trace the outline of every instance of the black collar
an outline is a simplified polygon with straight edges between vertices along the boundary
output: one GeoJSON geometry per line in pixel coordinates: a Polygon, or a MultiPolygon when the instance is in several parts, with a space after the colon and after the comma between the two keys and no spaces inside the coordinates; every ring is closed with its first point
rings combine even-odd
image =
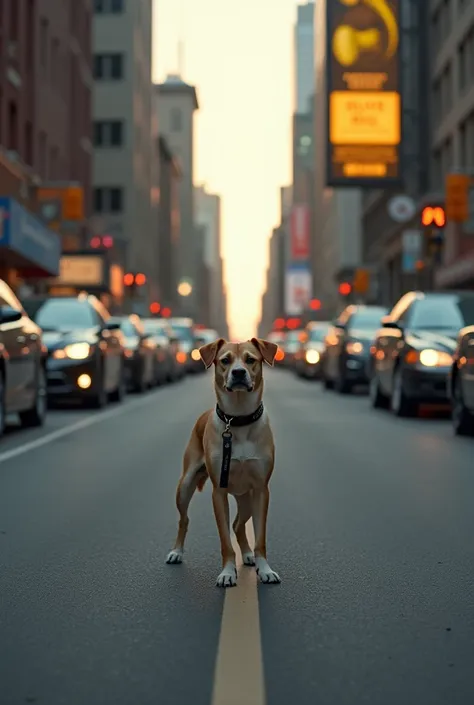
{"type": "Polygon", "coordinates": [[[260,419],[263,414],[264,410],[263,402],[261,402],[257,409],[251,414],[247,415],[237,416],[231,417],[226,415],[219,406],[217,403],[216,408],[216,412],[218,417],[227,425],[231,427],[242,427],[253,423],[260,419]]]}

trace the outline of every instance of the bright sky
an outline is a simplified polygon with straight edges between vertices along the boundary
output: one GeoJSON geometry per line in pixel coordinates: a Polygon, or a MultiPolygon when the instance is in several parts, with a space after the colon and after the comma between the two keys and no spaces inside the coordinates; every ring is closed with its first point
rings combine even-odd
{"type": "Polygon", "coordinates": [[[279,187],[290,182],[291,168],[291,115],[293,108],[293,26],[296,20],[296,0],[155,0],[154,37],[154,81],[162,81],[168,73],[177,72],[177,44],[181,32],[185,43],[183,79],[197,87],[200,109],[196,119],[196,163],[195,182],[205,183],[208,189],[221,195],[223,211],[222,231],[226,281],[228,290],[228,317],[232,337],[243,339],[253,335],[260,316],[260,297],[265,287],[265,272],[268,262],[268,241],[272,228],[278,224],[280,201],[279,187]]]}

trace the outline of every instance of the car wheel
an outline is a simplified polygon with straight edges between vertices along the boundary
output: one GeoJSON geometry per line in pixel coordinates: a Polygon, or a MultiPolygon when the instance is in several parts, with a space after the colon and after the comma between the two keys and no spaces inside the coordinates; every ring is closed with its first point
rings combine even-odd
{"type": "Polygon", "coordinates": [[[397,367],[394,373],[390,403],[391,410],[397,417],[412,417],[417,415],[418,411],[418,403],[407,397],[403,389],[403,382],[402,371],[400,367],[397,367]]]}
{"type": "Polygon", "coordinates": [[[2,437],[5,431],[6,423],[6,413],[5,390],[5,383],[4,376],[0,370],[0,438],[2,437]]]}
{"type": "Polygon", "coordinates": [[[389,405],[389,401],[388,397],[381,392],[378,377],[375,373],[370,377],[369,390],[369,397],[372,408],[377,409],[387,409],[389,405]]]}
{"type": "Polygon", "coordinates": [[[19,413],[20,423],[25,427],[38,427],[43,425],[47,414],[47,387],[45,369],[40,365],[37,376],[37,384],[34,404],[32,408],[19,413]]]}
{"type": "Polygon", "coordinates": [[[454,381],[453,389],[452,412],[452,421],[455,434],[461,436],[474,436],[474,417],[470,412],[465,405],[462,392],[461,382],[458,375],[456,375],[454,381]]]}
{"type": "Polygon", "coordinates": [[[122,367],[120,373],[119,383],[117,389],[112,392],[110,396],[111,402],[122,403],[126,395],[126,387],[124,371],[123,366],[122,367]]]}

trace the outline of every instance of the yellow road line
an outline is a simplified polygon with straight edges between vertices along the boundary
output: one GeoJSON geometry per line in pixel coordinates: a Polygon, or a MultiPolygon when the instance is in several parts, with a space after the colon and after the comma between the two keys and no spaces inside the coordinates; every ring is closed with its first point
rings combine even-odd
{"type": "MultiPolygon", "coordinates": [[[[266,705],[259,613],[257,586],[257,577],[255,568],[242,565],[240,550],[234,536],[233,542],[237,557],[238,587],[226,589],[218,648],[213,690],[212,705],[266,705]]],[[[248,521],[247,528],[250,546],[255,545],[252,522],[248,521]]]]}

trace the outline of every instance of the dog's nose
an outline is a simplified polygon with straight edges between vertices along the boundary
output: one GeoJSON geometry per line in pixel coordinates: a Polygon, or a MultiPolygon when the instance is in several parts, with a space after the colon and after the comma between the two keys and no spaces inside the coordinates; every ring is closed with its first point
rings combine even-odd
{"type": "Polygon", "coordinates": [[[232,370],[232,377],[236,380],[241,380],[245,379],[246,375],[246,369],[244,368],[236,368],[232,370]]]}

